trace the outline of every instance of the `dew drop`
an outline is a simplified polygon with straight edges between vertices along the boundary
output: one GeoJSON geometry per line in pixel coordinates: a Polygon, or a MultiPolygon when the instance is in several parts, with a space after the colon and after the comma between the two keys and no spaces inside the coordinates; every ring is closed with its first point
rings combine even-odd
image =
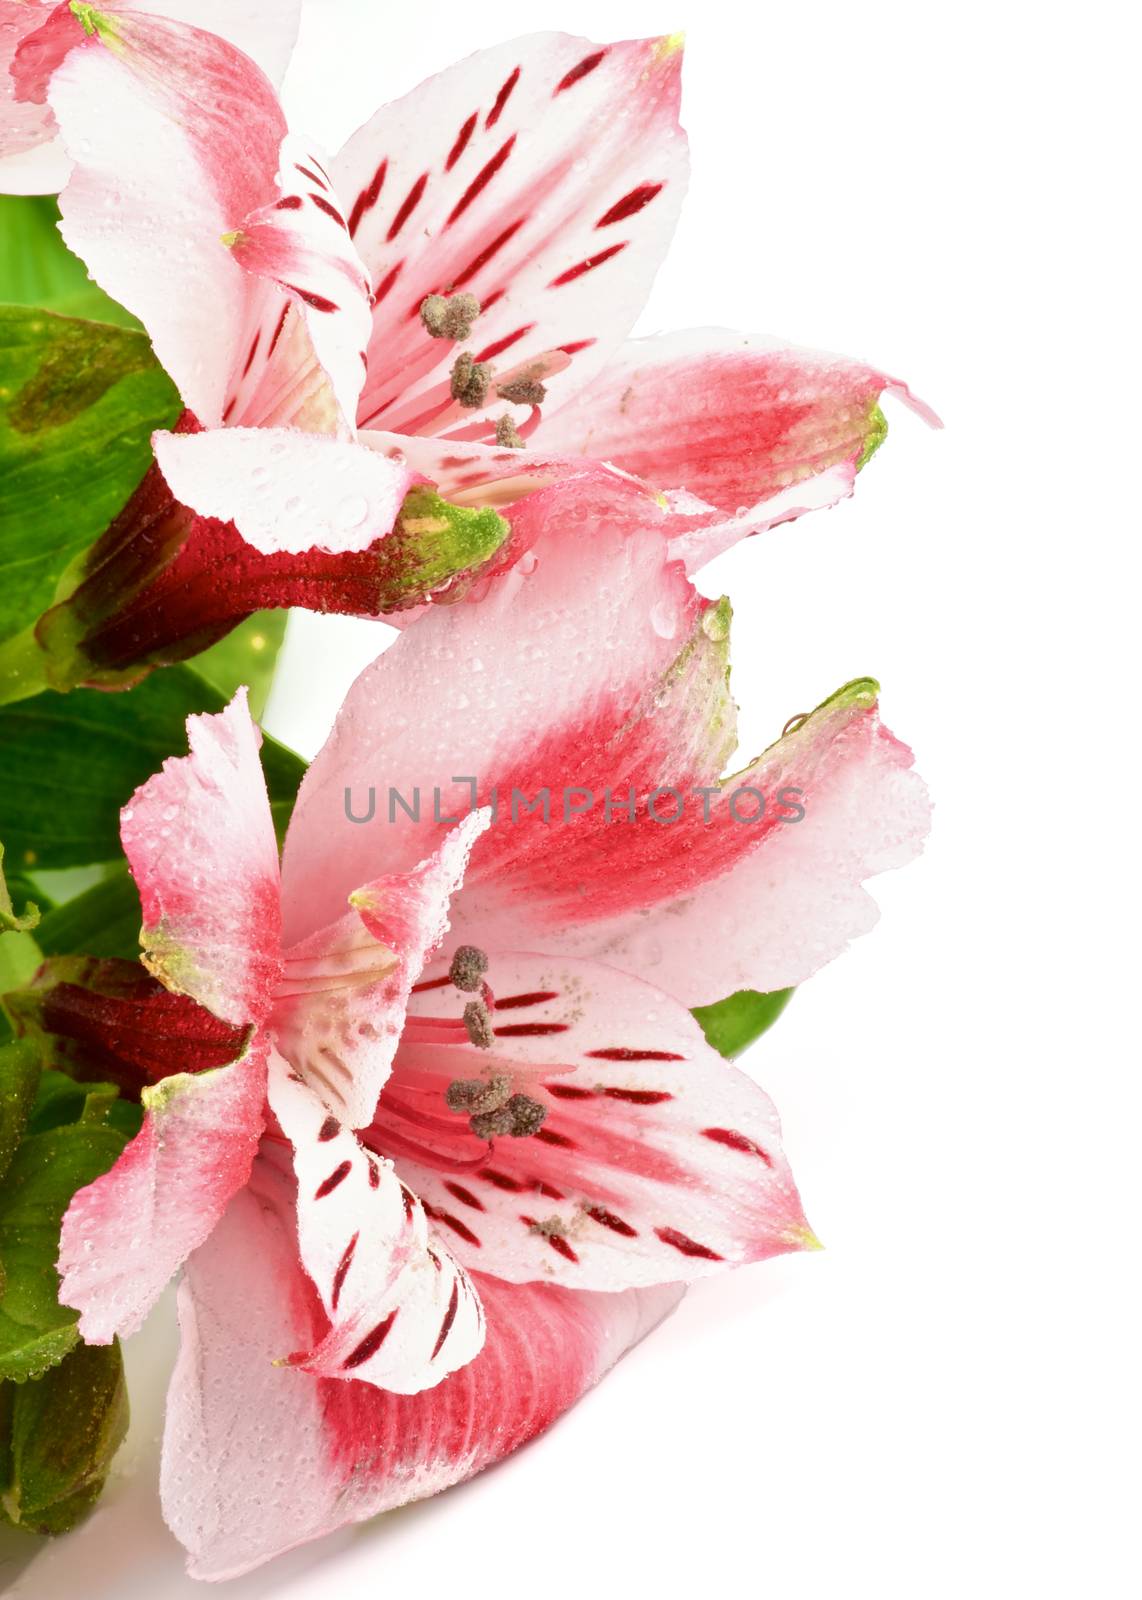
{"type": "Polygon", "coordinates": [[[346,531],[360,526],[368,514],[369,506],[367,499],[361,495],[354,495],[346,498],[338,507],[337,518],[338,526],[346,531]]]}

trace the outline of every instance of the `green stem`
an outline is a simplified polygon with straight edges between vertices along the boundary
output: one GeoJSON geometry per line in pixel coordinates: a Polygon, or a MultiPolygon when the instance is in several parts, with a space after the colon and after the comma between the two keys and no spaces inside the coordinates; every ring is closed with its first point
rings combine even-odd
{"type": "Polygon", "coordinates": [[[29,626],[19,633],[0,643],[0,706],[26,699],[39,694],[49,687],[45,671],[47,663],[46,655],[36,640],[33,627],[29,626]]]}

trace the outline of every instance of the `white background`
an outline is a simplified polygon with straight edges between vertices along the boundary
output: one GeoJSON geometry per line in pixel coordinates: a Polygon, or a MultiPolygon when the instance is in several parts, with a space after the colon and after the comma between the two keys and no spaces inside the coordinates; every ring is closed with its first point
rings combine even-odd
{"type": "MultiPolygon", "coordinates": [[[[739,548],[702,576],[707,592],[729,591],[736,607],[735,680],[747,753],[850,676],[880,676],[886,720],[915,749],[938,806],[924,861],[876,885],[881,926],[807,986],[746,1063],[777,1099],[808,1214],[828,1248],[699,1286],[672,1319],[546,1437],[469,1486],[303,1551],[227,1588],[235,1600],[401,1595],[752,1594],[791,1599],[1138,1595],[1137,1168],[1142,1156],[1136,1015],[1136,675],[1123,647],[1138,635],[1137,132],[1127,119],[1138,47],[1107,7],[883,1],[730,5],[724,0],[536,0],[524,8],[311,0],[288,95],[293,121],[333,147],[380,102],[474,48],[534,27],[562,27],[600,39],[688,30],[684,112],[695,162],[689,201],[639,331],[722,322],[864,357],[907,379],[946,419],[940,435],[894,407],[889,440],[850,504],[739,548]]],[[[174,1320],[168,1304],[128,1352],[136,1423],[103,1506],[80,1533],[47,1549],[15,1582],[27,1596],[179,1596],[195,1592],[157,1512],[157,1436],[174,1320]]],[[[270,726],[311,753],[351,675],[389,634],[379,626],[296,618],[270,726]]]]}

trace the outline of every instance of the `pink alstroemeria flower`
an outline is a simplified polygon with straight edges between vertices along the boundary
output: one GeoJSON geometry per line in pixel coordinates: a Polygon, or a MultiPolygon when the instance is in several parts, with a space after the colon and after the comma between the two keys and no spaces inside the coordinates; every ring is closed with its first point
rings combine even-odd
{"type": "MultiPolygon", "coordinates": [[[[0,193],[29,194],[58,192],[67,181],[69,167],[49,106],[19,99],[10,70],[23,40],[37,33],[58,9],[54,0],[0,0],[0,193]]],[[[229,40],[252,58],[276,85],[281,82],[295,42],[301,0],[147,0],[143,6],[116,0],[113,10],[136,11],[187,21],[229,40]]],[[[30,49],[32,58],[44,44],[43,40],[30,49]]]]}
{"type": "MultiPolygon", "coordinates": [[[[94,24],[115,55],[92,39],[57,70],[48,92],[77,168],[61,200],[64,236],[105,288],[141,318],[202,429],[155,436],[156,456],[171,492],[203,517],[231,522],[260,549],[301,553],[314,544],[352,554],[366,548],[375,518],[336,528],[347,503],[328,440],[298,433],[327,425],[328,385],[314,397],[312,349],[336,342],[340,418],[378,458],[412,469],[466,505],[504,505],[587,455],[647,480],[687,521],[719,526],[721,546],[850,493],[856,472],[885,434],[879,399],[886,388],[934,419],[900,384],[867,365],[718,330],[624,343],[671,238],[687,182],[686,139],[678,123],[682,50],[675,37],[599,46],[557,33],[530,36],[474,56],[378,112],[326,167],[287,149],[273,187],[284,120],[269,86],[231,47],[174,25],[141,28],[112,13],[114,28],[94,24]],[[366,272],[372,317],[329,269],[351,250],[366,272]],[[250,302],[258,272],[273,279],[273,293],[250,302]],[[299,277],[299,259],[322,270],[299,277]],[[177,76],[158,68],[177,58],[177,76]]],[[[309,582],[298,603],[344,606],[344,587],[309,582]]],[[[507,570],[522,551],[515,536],[495,570],[507,570]]]]}

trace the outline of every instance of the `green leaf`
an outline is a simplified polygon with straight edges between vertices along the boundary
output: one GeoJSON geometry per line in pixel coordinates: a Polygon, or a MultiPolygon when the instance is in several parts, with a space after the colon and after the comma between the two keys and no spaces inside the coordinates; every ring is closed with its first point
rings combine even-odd
{"type": "MultiPolygon", "coordinates": [[[[55,1266],[62,1217],[75,1192],[93,1181],[111,1166],[124,1146],[123,1134],[105,1121],[86,1120],[33,1132],[22,1141],[0,1185],[0,1378],[21,1381],[39,1376],[62,1359],[77,1342],[77,1312],[58,1303],[59,1281],[55,1266]]],[[[84,1094],[85,1111],[91,1093],[84,1094]]]]}
{"type": "Polygon", "coordinates": [[[39,907],[28,902],[22,915],[16,913],[6,880],[3,864],[4,856],[4,846],[0,842],[0,931],[5,932],[13,931],[26,932],[37,926],[40,916],[39,907]]]}
{"type": "Polygon", "coordinates": [[[0,1487],[0,1506],[10,1523],[44,1534],[59,1534],[74,1526],[99,1498],[114,1456],[128,1431],[129,1411],[121,1351],[117,1341],[105,1347],[79,1345],[60,1364],[37,1380],[19,1385],[7,1384],[1,1427],[6,1447],[0,1446],[5,1471],[0,1487]]]}
{"type": "MultiPolygon", "coordinates": [[[[150,433],[173,424],[182,408],[174,386],[157,364],[144,333],[18,307],[0,306],[0,615],[0,640],[29,626],[57,597],[57,590],[67,567],[103,533],[140,481],[151,460],[150,433]]],[[[0,670],[6,679],[17,679],[24,663],[16,641],[0,654],[0,670]]],[[[0,697],[12,692],[0,682],[0,697]]]]}
{"type": "Polygon", "coordinates": [[[229,700],[240,684],[249,687],[251,715],[257,720],[262,716],[269,694],[279,652],[284,639],[289,614],[287,610],[257,612],[218,643],[194,658],[194,670],[229,700]]]}
{"type": "Polygon", "coordinates": [[[38,1054],[33,1044],[20,1040],[0,1046],[0,1181],[7,1171],[23,1137],[36,1098],[40,1075],[38,1054]]]}
{"type": "MultiPolygon", "coordinates": [[[[52,692],[0,709],[0,833],[25,869],[70,867],[120,858],[119,813],[137,787],[157,771],[168,756],[186,753],[185,719],[190,713],[221,711],[226,699],[188,667],[173,667],[146,680],[125,694],[79,689],[64,697],[52,692]]],[[[287,821],[306,765],[298,756],[266,736],[261,754],[273,811],[279,828],[287,821]]]]}
{"type": "Polygon", "coordinates": [[[790,988],[768,993],[746,990],[738,991],[720,1002],[693,1008],[693,1014],[702,1028],[710,1045],[728,1059],[736,1057],[773,1025],[795,992],[790,988]]]}
{"type": "Polygon", "coordinates": [[[141,908],[137,889],[125,863],[119,863],[109,875],[74,898],[48,912],[37,927],[36,940],[44,956],[81,954],[100,957],[117,957],[130,960],[138,958],[141,908]]]}
{"type": "Polygon", "coordinates": [[[59,210],[56,198],[48,196],[0,196],[0,302],[46,308],[61,313],[136,328],[137,320],[89,279],[84,263],[67,248],[58,230],[59,210]]]}

